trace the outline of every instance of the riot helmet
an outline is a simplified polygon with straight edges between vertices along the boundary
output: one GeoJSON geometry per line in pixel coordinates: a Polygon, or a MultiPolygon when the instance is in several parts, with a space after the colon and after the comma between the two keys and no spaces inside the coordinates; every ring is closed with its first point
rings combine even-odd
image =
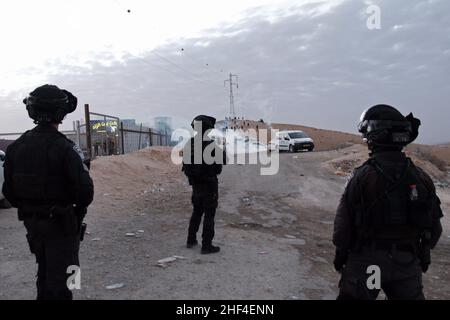
{"type": "Polygon", "coordinates": [[[191,126],[194,130],[195,128],[195,124],[196,122],[200,122],[202,127],[202,133],[205,133],[207,130],[214,129],[216,121],[217,120],[213,117],[205,115],[199,115],[195,117],[191,123],[191,126]]]}
{"type": "Polygon", "coordinates": [[[369,108],[362,113],[358,127],[358,131],[362,134],[363,138],[368,144],[370,148],[377,146],[388,147],[403,147],[414,141],[418,135],[418,129],[420,125],[420,120],[414,117],[412,113],[405,117],[398,110],[391,106],[383,104],[379,104],[369,108]]]}
{"type": "Polygon", "coordinates": [[[77,99],[73,94],[66,90],[61,89],[54,85],[50,85],[46,84],[37,88],[28,95],[23,101],[26,106],[29,116],[33,119],[35,123],[61,123],[65,116],[75,110],[77,105],[77,99]]]}

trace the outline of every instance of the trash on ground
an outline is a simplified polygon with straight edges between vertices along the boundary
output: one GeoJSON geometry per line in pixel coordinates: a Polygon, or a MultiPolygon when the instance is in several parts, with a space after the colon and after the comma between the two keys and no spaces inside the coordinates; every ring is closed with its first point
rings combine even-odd
{"type": "Polygon", "coordinates": [[[182,260],[186,259],[186,258],[182,256],[175,255],[170,257],[169,257],[158,260],[156,266],[163,268],[167,268],[169,264],[177,260],[182,260]]]}
{"type": "Polygon", "coordinates": [[[106,286],[106,289],[110,290],[115,289],[121,288],[125,286],[124,285],[123,283],[118,283],[114,284],[106,286]]]}
{"type": "Polygon", "coordinates": [[[164,264],[176,261],[178,259],[174,257],[166,257],[168,258],[161,259],[156,262],[159,264],[164,264]]]}

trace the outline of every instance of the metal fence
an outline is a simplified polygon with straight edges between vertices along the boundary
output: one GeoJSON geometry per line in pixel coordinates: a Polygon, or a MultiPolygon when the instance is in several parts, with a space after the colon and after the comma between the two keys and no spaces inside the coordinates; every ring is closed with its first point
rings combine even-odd
{"type": "MultiPolygon", "coordinates": [[[[64,134],[78,145],[88,157],[92,159],[98,156],[115,155],[128,153],[152,146],[170,146],[170,134],[166,132],[158,132],[151,128],[146,126],[133,124],[124,124],[119,117],[103,114],[91,112],[87,103],[85,106],[85,122],[73,121],[73,130],[60,131],[64,134]]],[[[17,139],[23,133],[0,133],[0,139],[11,140],[17,139]]]]}
{"type": "Polygon", "coordinates": [[[76,125],[81,147],[85,146],[85,150],[90,158],[98,156],[106,155],[123,154],[133,152],[149,146],[166,146],[170,145],[170,135],[166,132],[156,132],[152,128],[141,125],[131,124],[124,124],[119,117],[89,111],[89,105],[85,104],[85,123],[89,123],[89,126],[84,125],[84,131],[82,125],[78,124],[76,125]],[[83,137],[85,140],[85,144],[82,143],[83,137]]]}

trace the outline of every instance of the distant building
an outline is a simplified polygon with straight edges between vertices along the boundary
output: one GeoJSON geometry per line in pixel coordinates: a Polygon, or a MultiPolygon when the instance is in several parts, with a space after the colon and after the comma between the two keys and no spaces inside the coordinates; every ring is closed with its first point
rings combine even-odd
{"type": "Polygon", "coordinates": [[[124,126],[135,126],[136,124],[136,120],[134,119],[121,119],[120,121],[122,122],[124,126]]]}
{"type": "Polygon", "coordinates": [[[158,132],[165,132],[169,135],[172,131],[172,119],[169,117],[155,117],[154,120],[154,129],[158,132]]]}

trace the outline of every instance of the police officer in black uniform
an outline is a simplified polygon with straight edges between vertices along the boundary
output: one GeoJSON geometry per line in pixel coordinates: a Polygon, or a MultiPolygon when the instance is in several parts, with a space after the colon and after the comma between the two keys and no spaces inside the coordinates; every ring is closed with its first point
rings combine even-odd
{"type": "Polygon", "coordinates": [[[214,128],[216,119],[212,117],[204,115],[199,115],[192,121],[191,125],[197,133],[186,145],[183,151],[183,163],[182,170],[188,178],[193,190],[192,194],[193,212],[190,221],[187,240],[187,247],[191,248],[199,244],[196,237],[201,221],[204,214],[203,222],[202,245],[201,253],[206,254],[220,252],[220,247],[212,245],[212,241],[214,237],[214,221],[216,209],[218,205],[218,181],[217,177],[222,171],[222,165],[225,161],[225,153],[213,140],[208,137],[210,130],[214,128]],[[197,158],[194,154],[197,153],[197,158]],[[208,155],[210,159],[207,159],[208,155]]]}
{"type": "Polygon", "coordinates": [[[374,278],[369,279],[376,271],[368,266],[375,266],[379,268],[380,284],[388,299],[425,299],[422,289],[422,272],[426,272],[430,263],[430,250],[435,247],[442,232],[440,219],[443,215],[440,206],[440,202],[431,179],[422,169],[416,166],[402,151],[403,147],[415,140],[418,135],[419,120],[413,117],[412,113],[405,117],[396,109],[388,105],[375,105],[362,114],[358,128],[371,151],[369,160],[355,170],[348,182],[338,208],[334,224],[333,244],[337,247],[334,263],[335,269],[342,274],[339,285],[340,289],[338,299],[376,299],[380,290],[376,285],[374,278]]]}
{"type": "Polygon", "coordinates": [[[27,238],[31,252],[35,255],[38,266],[37,283],[37,299],[72,299],[72,293],[67,284],[69,266],[79,266],[79,246],[85,224],[82,222],[88,206],[93,201],[93,183],[89,175],[88,167],[83,161],[83,154],[80,148],[58,131],[58,126],[67,114],[76,110],[77,99],[69,92],[52,85],[44,85],[34,90],[24,101],[29,115],[38,126],[26,132],[7,148],[6,159],[4,165],[5,182],[2,189],[5,196],[18,211],[19,220],[23,221],[27,231],[27,238]]]}

